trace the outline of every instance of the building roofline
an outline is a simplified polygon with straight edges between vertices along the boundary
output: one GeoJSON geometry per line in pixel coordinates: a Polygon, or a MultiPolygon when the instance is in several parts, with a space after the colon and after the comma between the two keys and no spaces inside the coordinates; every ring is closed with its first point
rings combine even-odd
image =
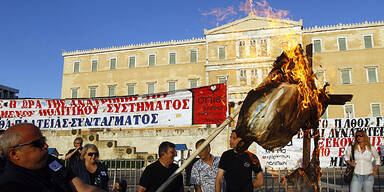
{"type": "Polygon", "coordinates": [[[104,48],[97,48],[86,50],[62,51],[62,55],[64,57],[69,56],[82,55],[91,54],[102,53],[120,51],[131,50],[135,49],[150,48],[154,48],[164,46],[184,45],[186,44],[205,43],[206,39],[207,38],[203,37],[201,38],[196,38],[180,40],[175,40],[165,41],[159,42],[161,41],[155,42],[145,43],[133,44],[121,46],[115,46],[104,48]]]}
{"type": "Polygon", "coordinates": [[[3,89],[11,91],[17,93],[19,93],[19,90],[14,88],[13,88],[0,84],[0,89],[3,89]]]}
{"type": "Polygon", "coordinates": [[[376,21],[372,22],[364,21],[366,22],[356,23],[344,24],[340,23],[336,25],[315,26],[314,27],[304,28],[303,31],[305,33],[321,32],[328,31],[343,30],[347,29],[360,28],[373,27],[384,26],[384,21],[376,21]]]}
{"type": "MultiPolygon", "coordinates": [[[[248,16],[238,20],[222,25],[212,29],[207,30],[207,29],[204,30],[204,34],[207,35],[216,34],[215,32],[222,30],[241,23],[245,22],[249,20],[257,20],[270,22],[277,23],[282,23],[291,25],[295,26],[299,26],[301,27],[303,22],[301,18],[299,21],[292,21],[294,20],[276,18],[264,17],[256,16],[252,11],[248,16]]],[[[232,31],[230,32],[224,32],[227,33],[232,33],[237,31],[232,31]]],[[[270,27],[273,28],[277,28],[275,27],[270,27]]],[[[249,29],[252,30],[256,30],[254,29],[249,29]]],[[[265,29],[267,28],[262,28],[265,29]]]]}

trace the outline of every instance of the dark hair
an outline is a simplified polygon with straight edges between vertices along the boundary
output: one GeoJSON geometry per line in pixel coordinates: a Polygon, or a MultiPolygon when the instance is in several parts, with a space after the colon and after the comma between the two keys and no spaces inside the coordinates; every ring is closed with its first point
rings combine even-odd
{"type": "Polygon", "coordinates": [[[118,192],[126,192],[127,188],[127,184],[126,180],[122,179],[122,180],[117,179],[116,181],[119,185],[120,189],[119,187],[118,192]]]}
{"type": "MultiPolygon", "coordinates": [[[[197,148],[197,145],[206,141],[206,138],[205,140],[204,138],[199,140],[195,143],[195,147],[197,148]]],[[[211,145],[209,144],[206,146],[208,147],[211,145]]]]}
{"type": "Polygon", "coordinates": [[[239,134],[239,131],[236,129],[235,129],[231,131],[232,133],[236,133],[237,138],[239,134]]]}
{"type": "Polygon", "coordinates": [[[161,157],[163,152],[167,153],[168,149],[171,148],[175,148],[175,144],[172,143],[167,141],[162,142],[159,146],[158,152],[160,158],[161,157]]]}
{"type": "Polygon", "coordinates": [[[77,137],[77,139],[76,137],[74,141],[78,140],[78,142],[79,140],[81,144],[80,145],[84,144],[83,143],[83,141],[82,137],[77,137]]]}

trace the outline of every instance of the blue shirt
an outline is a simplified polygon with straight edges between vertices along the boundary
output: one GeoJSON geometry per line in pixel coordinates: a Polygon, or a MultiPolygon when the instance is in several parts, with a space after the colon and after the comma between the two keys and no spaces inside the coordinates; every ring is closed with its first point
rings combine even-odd
{"type": "Polygon", "coordinates": [[[220,159],[220,157],[214,157],[212,167],[201,159],[195,162],[195,163],[192,168],[191,175],[190,183],[193,185],[199,185],[201,188],[203,192],[214,192],[215,190],[215,186],[216,176],[218,171],[218,167],[220,159]]]}

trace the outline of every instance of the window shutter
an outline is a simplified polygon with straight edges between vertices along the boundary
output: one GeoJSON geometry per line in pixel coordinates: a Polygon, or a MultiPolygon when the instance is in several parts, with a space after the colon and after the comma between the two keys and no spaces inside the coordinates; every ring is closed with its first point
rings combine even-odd
{"type": "Polygon", "coordinates": [[[314,40],[314,52],[321,52],[321,41],[319,40],[314,40]]]}
{"type": "Polygon", "coordinates": [[[365,49],[366,48],[372,48],[373,47],[372,42],[372,36],[364,36],[365,49]]]}
{"type": "Polygon", "coordinates": [[[377,81],[376,72],[376,68],[369,68],[367,69],[368,73],[368,79],[369,83],[376,83],[377,81]]]}
{"type": "Polygon", "coordinates": [[[343,70],[341,71],[342,79],[342,83],[345,84],[350,84],[351,82],[350,81],[350,77],[349,70],[343,70]]]}
{"type": "Polygon", "coordinates": [[[371,105],[372,109],[372,113],[373,117],[376,117],[381,116],[380,105],[381,104],[373,104],[371,105]]]}

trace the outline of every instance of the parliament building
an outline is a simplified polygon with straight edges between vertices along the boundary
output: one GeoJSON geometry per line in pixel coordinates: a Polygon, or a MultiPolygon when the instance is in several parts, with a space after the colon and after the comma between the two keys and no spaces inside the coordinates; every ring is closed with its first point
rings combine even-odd
{"type": "MultiPolygon", "coordinates": [[[[172,40],[164,42],[151,42],[117,47],[101,48],[63,52],[64,62],[61,98],[87,98],[146,94],[192,88],[218,83],[227,82],[228,86],[228,100],[231,111],[245,98],[249,90],[256,87],[268,74],[276,58],[281,54],[284,49],[290,49],[300,44],[304,46],[313,43],[313,69],[317,76],[317,85],[322,87],[326,81],[331,85],[326,89],[332,94],[353,94],[353,100],[342,106],[329,106],[322,118],[382,117],[384,98],[384,41],[384,22],[369,22],[350,24],[339,24],[331,26],[317,26],[309,28],[303,28],[303,21],[294,21],[290,20],[259,17],[251,13],[245,18],[208,30],[204,30],[204,37],[181,40],[172,40]]],[[[201,137],[205,137],[213,130],[205,125],[169,130],[161,129],[165,136],[153,141],[154,149],[163,140],[176,134],[181,137],[174,142],[185,142],[186,137],[191,137],[187,144],[190,148],[194,149],[194,142],[201,137]]],[[[126,140],[117,135],[107,135],[113,133],[105,133],[105,137],[112,138],[123,145],[134,145],[135,141],[130,141],[128,135],[126,140]]],[[[223,145],[223,149],[212,149],[222,151],[228,148],[228,129],[219,142],[223,145]]],[[[137,141],[153,133],[140,132],[130,133],[137,141]]]]}

